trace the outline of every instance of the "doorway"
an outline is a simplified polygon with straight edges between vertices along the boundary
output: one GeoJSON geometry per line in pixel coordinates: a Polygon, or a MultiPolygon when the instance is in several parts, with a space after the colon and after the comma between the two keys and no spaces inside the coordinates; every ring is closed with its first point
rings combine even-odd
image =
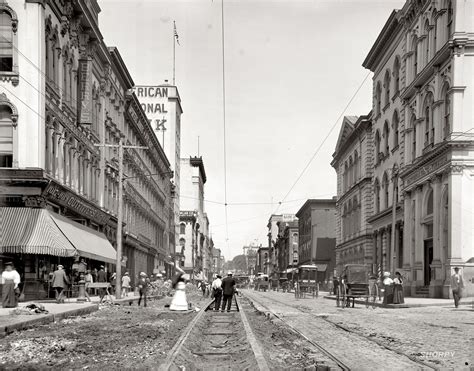
{"type": "Polygon", "coordinates": [[[431,270],[430,266],[433,260],[433,239],[428,239],[424,241],[424,285],[427,286],[430,284],[431,276],[431,270]]]}

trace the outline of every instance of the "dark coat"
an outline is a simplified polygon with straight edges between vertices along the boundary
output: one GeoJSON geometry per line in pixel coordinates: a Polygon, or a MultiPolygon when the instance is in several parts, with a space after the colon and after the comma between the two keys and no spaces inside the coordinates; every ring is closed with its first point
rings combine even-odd
{"type": "Polygon", "coordinates": [[[53,272],[52,288],[56,288],[57,287],[66,288],[69,283],[69,280],[64,270],[63,269],[59,269],[53,272]]]}
{"type": "Polygon", "coordinates": [[[233,295],[234,293],[234,288],[236,283],[234,278],[230,276],[228,276],[222,280],[222,284],[223,294],[226,295],[233,295]]]}
{"type": "Polygon", "coordinates": [[[97,282],[107,282],[107,275],[105,271],[104,270],[100,270],[97,275],[97,282]]]}

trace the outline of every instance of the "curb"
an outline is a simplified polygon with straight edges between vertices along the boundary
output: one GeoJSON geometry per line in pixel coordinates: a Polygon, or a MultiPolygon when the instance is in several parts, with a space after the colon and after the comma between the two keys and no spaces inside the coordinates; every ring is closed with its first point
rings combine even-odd
{"type": "MultiPolygon", "coordinates": [[[[455,305],[451,302],[443,303],[438,303],[422,304],[424,303],[416,304],[387,304],[385,307],[382,302],[378,302],[374,304],[376,305],[374,306],[384,308],[390,309],[411,308],[429,307],[436,306],[442,307],[443,306],[453,306],[455,305]]],[[[356,299],[355,302],[357,304],[365,305],[366,301],[364,300],[356,299]]],[[[324,296],[325,299],[332,300],[336,300],[336,296],[324,296]]],[[[471,304],[459,304],[461,305],[465,305],[469,306],[471,304]]]]}

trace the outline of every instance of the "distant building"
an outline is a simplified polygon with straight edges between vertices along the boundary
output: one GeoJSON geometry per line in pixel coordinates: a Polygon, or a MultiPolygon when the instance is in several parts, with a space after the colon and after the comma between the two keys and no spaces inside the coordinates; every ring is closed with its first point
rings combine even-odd
{"type": "Polygon", "coordinates": [[[259,273],[265,274],[269,274],[269,263],[270,265],[269,256],[269,248],[267,247],[259,247],[257,251],[256,257],[255,274],[256,275],[259,273]]]}
{"type": "Polygon", "coordinates": [[[296,214],[298,218],[299,232],[299,265],[314,264],[318,265],[318,281],[322,282],[326,279],[331,278],[334,272],[336,257],[335,249],[336,245],[336,199],[308,199],[296,214]]]}
{"type": "Polygon", "coordinates": [[[247,274],[250,275],[254,275],[255,273],[255,267],[257,259],[257,252],[259,247],[257,246],[252,245],[248,246],[244,246],[243,248],[244,254],[246,256],[247,266],[248,271],[247,274]]]}
{"type": "Polygon", "coordinates": [[[373,173],[373,165],[371,153],[373,142],[370,115],[361,117],[349,116],[344,117],[340,131],[338,140],[331,164],[337,172],[336,233],[336,270],[341,273],[344,265],[349,263],[366,264],[373,270],[373,238],[371,228],[368,220],[372,213],[373,191],[372,177],[373,173]]]}
{"type": "Polygon", "coordinates": [[[201,157],[181,158],[181,183],[180,206],[181,204],[179,231],[179,242],[178,255],[180,260],[180,264],[185,270],[195,276],[207,276],[209,272],[209,221],[204,209],[204,187],[207,180],[203,161],[201,157]]]}
{"type": "Polygon", "coordinates": [[[274,214],[271,215],[267,224],[268,233],[267,234],[268,238],[269,250],[269,255],[268,272],[275,284],[279,278],[278,257],[278,250],[279,244],[276,246],[280,231],[279,222],[290,222],[296,220],[296,216],[293,214],[274,214]]]}

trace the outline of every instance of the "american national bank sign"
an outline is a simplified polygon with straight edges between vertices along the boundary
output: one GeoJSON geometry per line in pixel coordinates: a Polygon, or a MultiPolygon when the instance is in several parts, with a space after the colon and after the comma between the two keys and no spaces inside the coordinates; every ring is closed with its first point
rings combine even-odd
{"type": "Polygon", "coordinates": [[[170,139],[171,129],[173,131],[171,119],[169,112],[169,96],[175,96],[176,94],[174,86],[138,86],[133,88],[142,108],[146,114],[154,131],[156,136],[165,150],[168,157],[168,152],[170,148],[170,139]]]}

